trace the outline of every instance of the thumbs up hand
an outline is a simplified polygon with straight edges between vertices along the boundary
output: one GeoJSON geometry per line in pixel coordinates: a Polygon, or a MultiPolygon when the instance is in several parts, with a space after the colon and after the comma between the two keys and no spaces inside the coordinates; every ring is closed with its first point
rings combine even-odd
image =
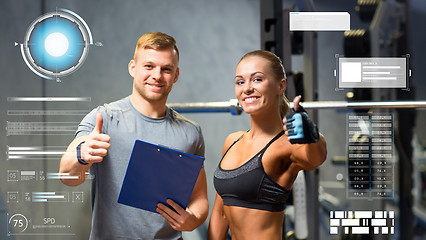
{"type": "Polygon", "coordinates": [[[285,134],[289,137],[290,142],[293,144],[297,143],[301,144],[308,143],[316,143],[319,139],[319,134],[318,129],[316,125],[309,117],[305,110],[300,104],[301,96],[295,96],[293,103],[293,111],[285,116],[283,120],[285,134]]]}
{"type": "Polygon", "coordinates": [[[106,156],[110,147],[110,136],[102,133],[103,118],[101,113],[97,113],[96,118],[96,124],[93,130],[89,135],[85,142],[81,146],[81,159],[85,162],[90,164],[93,163],[102,162],[104,157],[106,156]]]}

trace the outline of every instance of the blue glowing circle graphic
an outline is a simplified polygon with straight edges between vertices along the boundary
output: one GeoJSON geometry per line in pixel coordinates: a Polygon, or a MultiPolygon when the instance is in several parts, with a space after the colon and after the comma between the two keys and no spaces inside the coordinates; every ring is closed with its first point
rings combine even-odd
{"type": "Polygon", "coordinates": [[[64,55],[68,50],[69,44],[67,37],[63,35],[64,34],[57,32],[55,32],[50,34],[46,37],[45,44],[45,48],[48,53],[52,56],[57,57],[64,55]]]}
{"type": "Polygon", "coordinates": [[[26,34],[24,43],[21,46],[21,52],[26,63],[31,70],[41,77],[48,79],[58,79],[63,76],[70,74],[78,69],[83,63],[88,54],[89,46],[94,42],[89,28],[82,18],[73,12],[65,9],[61,9],[56,11],[45,14],[33,21],[26,34]]]}

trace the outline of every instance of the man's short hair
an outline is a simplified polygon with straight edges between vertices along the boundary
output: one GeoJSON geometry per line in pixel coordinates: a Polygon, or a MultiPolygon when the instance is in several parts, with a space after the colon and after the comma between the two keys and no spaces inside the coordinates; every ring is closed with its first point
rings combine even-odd
{"type": "Polygon", "coordinates": [[[176,40],[173,37],[161,32],[150,32],[152,33],[147,33],[141,36],[138,41],[136,47],[134,54],[134,61],[136,58],[137,50],[141,48],[145,49],[164,50],[169,49],[173,49],[176,51],[178,59],[179,59],[179,52],[178,48],[176,44],[176,40]]]}

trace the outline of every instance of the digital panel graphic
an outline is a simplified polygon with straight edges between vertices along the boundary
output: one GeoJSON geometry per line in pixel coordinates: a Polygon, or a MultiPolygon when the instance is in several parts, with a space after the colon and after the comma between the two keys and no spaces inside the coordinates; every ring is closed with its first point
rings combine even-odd
{"type": "MultiPolygon", "coordinates": [[[[24,42],[20,44],[22,57],[29,68],[36,74],[46,79],[55,80],[59,82],[61,77],[71,74],[81,67],[88,54],[89,46],[94,44],[91,32],[85,21],[78,14],[66,9],[59,9],[55,11],[47,13],[39,17],[32,22],[25,35],[24,42]]],[[[97,41],[96,46],[103,45],[97,41]]]]}
{"type": "Polygon", "coordinates": [[[350,14],[347,12],[289,12],[289,30],[292,31],[341,31],[350,30],[350,14]]]}
{"type": "Polygon", "coordinates": [[[62,155],[66,153],[67,145],[72,139],[81,118],[90,111],[91,97],[67,97],[55,96],[43,97],[21,96],[7,97],[8,110],[5,120],[6,124],[4,130],[7,140],[4,162],[0,175],[5,177],[5,201],[8,207],[7,236],[19,238],[23,236],[28,236],[32,239],[61,239],[66,236],[80,239],[75,227],[76,223],[71,214],[76,211],[88,206],[88,200],[90,196],[87,192],[88,187],[93,176],[87,172],[81,176],[67,173],[59,173],[59,163],[62,155]],[[60,179],[78,179],[85,178],[87,183],[73,188],[65,186],[60,179]]]}
{"type": "Polygon", "coordinates": [[[393,114],[348,114],[348,140],[347,180],[347,199],[385,199],[394,197],[393,164],[393,114]]]}
{"type": "Polygon", "coordinates": [[[330,234],[335,235],[342,233],[347,235],[350,234],[377,234],[390,235],[395,233],[395,215],[394,211],[330,211],[330,234]],[[340,228],[342,232],[339,232],[339,228],[340,228]]]}
{"type": "Polygon", "coordinates": [[[411,71],[409,68],[409,55],[402,57],[384,57],[362,58],[348,58],[336,55],[336,69],[333,74],[336,78],[336,90],[339,90],[347,88],[400,88],[405,90],[409,90],[409,78],[411,75],[411,71]]]}
{"type": "Polygon", "coordinates": [[[71,228],[67,217],[63,215],[59,214],[55,214],[55,216],[45,217],[31,217],[30,213],[28,214],[16,213],[14,214],[8,214],[8,236],[25,236],[38,235],[36,234],[29,234],[26,232],[33,231],[43,231],[48,230],[54,232],[49,234],[43,234],[46,236],[50,235],[51,236],[61,237],[68,236],[73,236],[73,233],[63,233],[71,228]]]}

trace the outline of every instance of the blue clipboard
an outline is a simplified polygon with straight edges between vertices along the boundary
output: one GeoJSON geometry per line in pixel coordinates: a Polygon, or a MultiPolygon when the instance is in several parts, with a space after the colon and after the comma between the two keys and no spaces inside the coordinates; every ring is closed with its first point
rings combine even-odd
{"type": "Polygon", "coordinates": [[[187,207],[194,187],[205,158],[161,146],[138,140],[136,140],[133,149],[117,203],[119,203],[149,211],[156,213],[157,204],[160,202],[170,207],[166,202],[167,199],[171,199],[177,203],[184,209],[187,207]]]}

